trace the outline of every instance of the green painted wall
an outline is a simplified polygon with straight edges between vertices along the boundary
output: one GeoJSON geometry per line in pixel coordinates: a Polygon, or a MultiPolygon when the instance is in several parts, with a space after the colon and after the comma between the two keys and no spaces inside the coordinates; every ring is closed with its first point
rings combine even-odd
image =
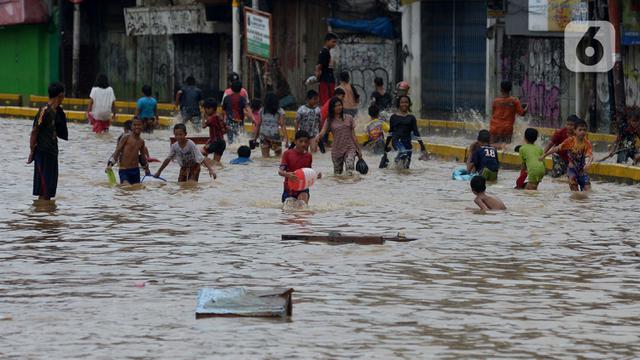
{"type": "Polygon", "coordinates": [[[14,25],[0,28],[0,87],[0,93],[7,93],[22,94],[23,102],[31,95],[46,95],[49,83],[59,79],[59,36],[53,24],[40,24],[36,25],[14,25]]]}

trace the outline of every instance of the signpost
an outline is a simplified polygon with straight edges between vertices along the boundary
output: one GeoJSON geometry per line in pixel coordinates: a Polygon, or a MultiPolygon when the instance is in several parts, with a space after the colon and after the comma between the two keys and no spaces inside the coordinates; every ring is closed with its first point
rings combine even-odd
{"type": "Polygon", "coordinates": [[[267,61],[272,57],[272,21],[271,14],[250,8],[245,8],[245,47],[247,56],[256,60],[267,61]]]}

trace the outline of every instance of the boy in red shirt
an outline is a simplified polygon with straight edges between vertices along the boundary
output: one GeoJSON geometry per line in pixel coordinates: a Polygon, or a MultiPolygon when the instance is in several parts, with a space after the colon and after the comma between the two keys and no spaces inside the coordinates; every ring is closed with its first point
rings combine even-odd
{"type": "MultiPolygon", "coordinates": [[[[308,151],[310,140],[309,134],[305,130],[301,130],[295,133],[294,147],[285,151],[282,158],[278,174],[285,178],[284,183],[284,191],[282,195],[282,202],[284,203],[286,199],[293,198],[304,201],[307,205],[310,197],[309,190],[295,191],[289,188],[287,180],[296,180],[295,171],[302,168],[312,168],[312,156],[308,151]]],[[[318,179],[321,178],[322,174],[318,172],[318,179]]]]}
{"type": "Polygon", "coordinates": [[[518,99],[510,95],[512,85],[510,81],[501,81],[501,96],[494,99],[492,106],[492,117],[490,123],[491,144],[504,143],[511,143],[516,114],[523,116],[526,114],[527,109],[526,105],[523,107],[518,99]]]}
{"type": "Polygon", "coordinates": [[[227,127],[224,121],[218,116],[217,111],[218,104],[216,100],[211,98],[205,100],[203,106],[205,111],[206,119],[202,124],[203,129],[209,127],[209,140],[202,150],[202,153],[205,157],[212,153],[214,154],[214,161],[220,163],[221,158],[226,148],[226,143],[224,139],[224,135],[227,131],[227,127]]]}
{"type": "MultiPolygon", "coordinates": [[[[567,139],[575,135],[575,122],[581,119],[576,115],[570,115],[567,119],[564,128],[555,131],[549,142],[544,149],[545,152],[549,151],[553,146],[559,145],[567,139]]],[[[553,154],[552,159],[553,164],[551,172],[551,177],[557,178],[566,173],[569,160],[569,156],[567,151],[561,151],[556,154],[553,154]]]]}

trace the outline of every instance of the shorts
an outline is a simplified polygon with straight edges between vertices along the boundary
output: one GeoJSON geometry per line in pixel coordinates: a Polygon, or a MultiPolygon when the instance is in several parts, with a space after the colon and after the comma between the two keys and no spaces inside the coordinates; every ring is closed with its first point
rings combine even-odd
{"type": "Polygon", "coordinates": [[[200,115],[193,115],[183,114],[182,117],[182,123],[185,124],[189,121],[191,121],[196,128],[196,132],[199,132],[201,129],[201,120],[200,115]]]}
{"type": "Polygon", "coordinates": [[[57,189],[58,171],[58,159],[57,155],[43,152],[36,150],[34,154],[34,164],[33,191],[33,196],[41,196],[47,198],[51,198],[55,197],[57,189]]]}
{"type": "Polygon", "coordinates": [[[623,164],[627,163],[628,159],[630,159],[635,160],[636,154],[636,149],[628,149],[626,150],[620,151],[617,155],[617,163],[623,164]]]}
{"type": "Polygon", "coordinates": [[[227,134],[227,138],[230,144],[234,144],[234,139],[238,137],[240,133],[242,126],[242,121],[236,121],[230,118],[226,118],[226,124],[228,129],[227,134]]]}
{"type": "Polygon", "coordinates": [[[217,155],[222,156],[226,148],[226,143],[224,140],[220,139],[210,143],[205,148],[208,154],[212,154],[212,153],[217,155]]]}
{"type": "Polygon", "coordinates": [[[338,174],[338,175],[343,173],[343,167],[347,174],[347,175],[351,175],[355,167],[354,164],[355,164],[356,152],[354,149],[343,154],[337,155],[332,155],[332,159],[334,167],[334,174],[338,174]]]}
{"type": "Polygon", "coordinates": [[[536,183],[540,183],[545,175],[546,171],[529,171],[528,174],[528,178],[529,182],[536,183]]]}
{"type": "MultiPolygon", "coordinates": [[[[487,168],[484,168],[480,173],[481,176],[485,178],[486,181],[497,181],[498,173],[498,171],[493,171],[487,168]]],[[[531,176],[529,173],[529,177],[531,180],[530,176],[531,176]]]]}
{"type": "Polygon", "coordinates": [[[511,143],[512,141],[512,133],[491,133],[491,142],[492,144],[501,143],[511,143]]]}
{"type": "Polygon", "coordinates": [[[143,127],[143,131],[147,133],[152,133],[155,127],[155,118],[142,118],[143,127]]]}
{"type": "Polygon", "coordinates": [[[282,144],[281,140],[272,139],[268,139],[262,136],[260,138],[260,147],[263,149],[270,149],[274,151],[274,152],[278,152],[282,151],[282,144]]]}
{"type": "Polygon", "coordinates": [[[411,140],[394,140],[393,143],[394,147],[397,149],[398,153],[394,161],[395,161],[396,167],[407,169],[410,167],[412,156],[412,147],[411,140]]]}
{"type": "Polygon", "coordinates": [[[371,141],[365,145],[365,147],[368,151],[372,151],[374,154],[379,155],[383,154],[385,151],[385,143],[384,139],[377,139],[379,140],[375,140],[371,141]]]}
{"type": "Polygon", "coordinates": [[[128,169],[120,169],[119,172],[120,183],[122,184],[126,182],[130,184],[136,184],[141,182],[140,172],[139,168],[130,168],[128,169]]]}
{"type": "Polygon", "coordinates": [[[180,168],[179,176],[178,178],[178,182],[194,181],[197,182],[199,178],[199,176],[201,165],[199,164],[194,164],[196,165],[188,166],[184,166],[180,168]]]}
{"type": "Polygon", "coordinates": [[[578,171],[573,168],[567,168],[567,174],[569,181],[570,186],[572,191],[583,191],[587,185],[591,185],[589,176],[583,171],[578,171]]]}
{"type": "Polygon", "coordinates": [[[557,178],[561,176],[567,172],[567,162],[558,154],[553,154],[552,157],[552,163],[553,163],[551,171],[551,175],[553,178],[557,178]]]}
{"type": "Polygon", "coordinates": [[[290,191],[284,190],[284,191],[282,195],[282,199],[281,199],[283,203],[285,202],[287,198],[293,198],[298,199],[298,198],[300,194],[305,193],[308,195],[310,194],[309,189],[304,189],[306,190],[298,191],[290,191]]]}
{"type": "Polygon", "coordinates": [[[92,125],[93,123],[93,132],[97,133],[108,132],[110,125],[110,120],[98,120],[94,119],[92,125]]]}

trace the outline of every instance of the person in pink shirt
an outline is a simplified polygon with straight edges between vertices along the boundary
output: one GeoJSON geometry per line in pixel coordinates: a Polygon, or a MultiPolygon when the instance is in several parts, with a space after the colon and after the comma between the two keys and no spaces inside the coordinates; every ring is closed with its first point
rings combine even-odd
{"type": "MultiPolygon", "coordinates": [[[[237,73],[233,72],[229,74],[228,79],[228,88],[224,90],[223,95],[223,102],[225,97],[230,95],[234,93],[234,92],[231,87],[233,83],[237,81],[241,81],[240,77],[237,73]]],[[[241,97],[244,97],[249,103],[248,93],[246,89],[242,87],[239,93],[241,97]]]]}

